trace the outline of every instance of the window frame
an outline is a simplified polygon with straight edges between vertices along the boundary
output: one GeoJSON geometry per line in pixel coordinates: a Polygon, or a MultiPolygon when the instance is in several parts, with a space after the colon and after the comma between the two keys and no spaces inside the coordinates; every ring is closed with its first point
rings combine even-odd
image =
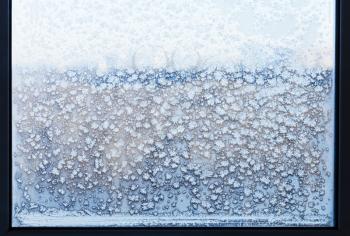
{"type": "Polygon", "coordinates": [[[1,180],[0,207],[0,235],[20,235],[24,234],[31,235],[45,234],[62,235],[60,234],[71,235],[79,234],[86,235],[92,235],[97,233],[105,235],[135,235],[139,234],[150,235],[167,233],[176,234],[183,234],[187,235],[194,234],[200,235],[205,234],[225,234],[227,235],[237,233],[244,235],[253,235],[257,234],[266,235],[277,235],[281,234],[294,235],[350,235],[350,222],[349,218],[350,206],[350,195],[347,181],[350,177],[348,169],[350,168],[349,148],[345,148],[345,129],[349,123],[345,122],[347,117],[345,106],[348,93],[346,89],[346,78],[350,76],[350,66],[345,66],[350,64],[350,39],[349,32],[350,27],[348,24],[350,16],[350,2],[345,0],[336,0],[335,61],[335,165],[335,189],[334,196],[335,212],[335,227],[249,227],[237,228],[231,227],[227,228],[213,227],[215,228],[195,227],[155,227],[143,228],[121,227],[117,228],[105,227],[101,228],[93,227],[52,227],[48,228],[42,227],[15,228],[11,227],[11,206],[12,192],[11,183],[12,179],[11,166],[11,155],[12,151],[11,136],[11,25],[11,0],[3,0],[0,4],[0,15],[1,19],[0,24],[0,62],[0,67],[1,77],[0,81],[1,127],[1,143],[0,148],[1,152],[0,165],[1,180]]]}

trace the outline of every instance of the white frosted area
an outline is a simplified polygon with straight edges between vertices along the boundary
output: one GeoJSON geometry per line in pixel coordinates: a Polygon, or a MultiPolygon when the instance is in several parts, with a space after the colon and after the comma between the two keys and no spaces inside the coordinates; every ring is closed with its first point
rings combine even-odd
{"type": "Polygon", "coordinates": [[[141,68],[145,67],[160,68],[167,66],[176,69],[187,69],[195,66],[229,67],[238,63],[254,66],[273,62],[279,53],[285,53],[293,63],[305,66],[313,65],[332,66],[333,60],[333,0],[260,0],[256,1],[224,0],[106,0],[102,2],[98,0],[13,0],[13,65],[39,66],[43,65],[64,68],[71,66],[83,66],[97,67],[103,71],[109,68],[141,68]]]}
{"type": "Polygon", "coordinates": [[[220,0],[12,0],[12,53],[13,59],[12,108],[13,226],[17,227],[56,226],[96,226],[100,227],[145,226],[206,226],[210,227],[333,226],[334,222],[334,25],[334,0],[258,0],[252,1],[220,0]]]}

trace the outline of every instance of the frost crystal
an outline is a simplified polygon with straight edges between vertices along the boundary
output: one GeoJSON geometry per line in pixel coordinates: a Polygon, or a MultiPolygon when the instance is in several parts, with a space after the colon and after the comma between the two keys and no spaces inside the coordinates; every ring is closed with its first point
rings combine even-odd
{"type": "MultiPolygon", "coordinates": [[[[19,221],[27,215],[77,214],[81,216],[138,216],[146,225],[148,217],[165,217],[171,219],[178,216],[197,218],[219,219],[229,225],[244,216],[254,218],[268,216],[284,217],[288,222],[312,220],[317,224],[325,224],[331,220],[328,212],[331,200],[328,195],[329,181],[326,176],[328,158],[327,127],[330,121],[328,102],[332,85],[332,72],[327,70],[297,72],[285,66],[281,72],[269,71],[271,78],[266,76],[266,69],[254,72],[243,70],[243,86],[236,88],[237,78],[241,71],[228,73],[222,70],[220,80],[226,80],[225,86],[212,75],[218,71],[185,72],[166,72],[162,71],[129,73],[117,70],[105,76],[108,80],[102,81],[91,71],[75,71],[75,81],[64,73],[50,71],[17,75],[24,79],[28,76],[41,77],[40,86],[24,85],[15,88],[14,93],[25,95],[30,102],[20,100],[16,95],[13,101],[17,108],[16,134],[18,138],[14,159],[16,178],[31,181],[17,182],[15,192],[24,194],[16,203],[16,214],[19,221]],[[147,75],[147,81],[135,80],[125,89],[125,82],[111,80],[119,74],[124,78],[147,75]],[[265,80],[263,87],[246,82],[244,74],[252,74],[265,80]],[[205,87],[192,97],[188,96],[188,87],[205,87]],[[166,86],[157,85],[156,78],[161,75],[170,83],[166,86]],[[134,88],[137,83],[155,86],[152,90],[134,88]],[[295,78],[303,77],[305,81],[303,86],[295,82],[295,78]],[[210,98],[213,94],[220,103],[211,105],[210,98]],[[50,117],[50,126],[46,126],[43,117],[50,117]],[[64,109],[67,103],[72,107],[69,113],[64,109]],[[118,113],[129,108],[134,112],[118,113]],[[41,113],[30,113],[40,107],[41,113]],[[134,99],[147,102],[130,103],[134,99]],[[315,90],[315,86],[322,86],[323,90],[315,90]],[[70,86],[62,88],[62,81],[70,86]],[[76,95],[70,94],[72,90],[77,91],[76,95]],[[169,105],[172,100],[180,102],[169,105]],[[317,78],[319,73],[324,80],[317,78]],[[155,100],[149,97],[162,97],[155,100]],[[199,74],[203,77],[197,80],[199,74]],[[166,111],[161,110],[166,105],[166,111]]],[[[279,225],[277,221],[262,224],[279,225]]]]}
{"type": "Polygon", "coordinates": [[[13,226],[205,226],[333,226],[333,160],[334,90],[332,31],[332,0],[278,1],[161,0],[128,1],[62,0],[53,1],[33,0],[13,0],[13,82],[12,87],[13,115],[13,151],[12,155],[13,179],[13,226]]]}

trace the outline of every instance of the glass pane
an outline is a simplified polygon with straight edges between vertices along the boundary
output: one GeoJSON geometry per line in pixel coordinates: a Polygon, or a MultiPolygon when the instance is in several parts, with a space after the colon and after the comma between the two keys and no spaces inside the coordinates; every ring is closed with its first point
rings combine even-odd
{"type": "Polygon", "coordinates": [[[210,226],[230,227],[313,226],[334,226],[333,208],[334,198],[334,62],[335,0],[240,1],[236,0],[118,0],[13,0],[12,19],[12,72],[12,127],[12,174],[12,218],[14,227],[59,226],[210,226]]]}

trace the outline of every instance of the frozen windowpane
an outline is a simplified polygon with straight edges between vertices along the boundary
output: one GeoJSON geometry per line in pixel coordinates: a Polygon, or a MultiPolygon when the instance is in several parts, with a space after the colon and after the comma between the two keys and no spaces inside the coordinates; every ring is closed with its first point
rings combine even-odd
{"type": "Polygon", "coordinates": [[[334,154],[334,0],[273,1],[203,0],[119,0],[13,0],[13,62],[12,103],[13,109],[13,153],[12,157],[13,179],[13,226],[19,227],[32,226],[238,226],[334,226],[333,208],[334,154]]]}

